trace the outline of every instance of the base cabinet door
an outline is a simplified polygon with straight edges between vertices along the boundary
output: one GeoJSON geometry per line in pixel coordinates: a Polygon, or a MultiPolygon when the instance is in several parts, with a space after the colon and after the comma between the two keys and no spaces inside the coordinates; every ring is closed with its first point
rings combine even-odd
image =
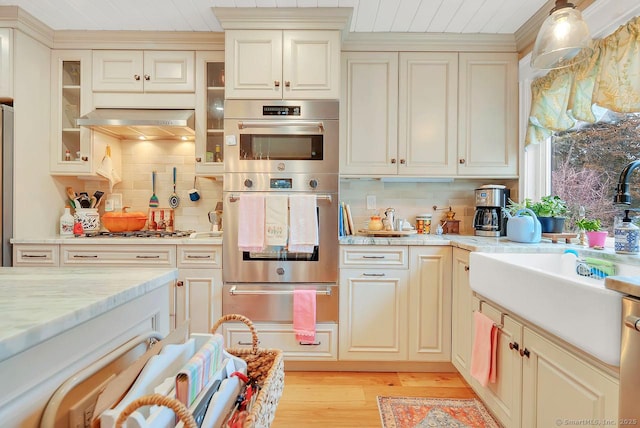
{"type": "Polygon", "coordinates": [[[619,381],[590,365],[525,326],[523,338],[525,355],[523,362],[522,427],[548,427],[570,425],[600,426],[607,424],[617,427],[619,381]]]}
{"type": "Polygon", "coordinates": [[[409,337],[409,349],[408,359],[412,361],[450,361],[451,353],[451,247],[410,247],[410,257],[408,305],[409,323],[408,329],[409,337]]]}
{"type": "Polygon", "coordinates": [[[220,269],[179,269],[179,276],[174,293],[175,323],[174,328],[189,320],[189,333],[209,333],[212,326],[222,316],[222,277],[220,269]]]}
{"type": "Polygon", "coordinates": [[[472,297],[473,293],[469,284],[469,251],[453,247],[452,267],[452,356],[451,360],[453,364],[467,382],[471,383],[470,370],[470,366],[471,350],[473,338],[472,297]]]}
{"type": "Polygon", "coordinates": [[[518,354],[523,342],[522,337],[523,325],[485,302],[481,302],[474,297],[474,307],[493,320],[498,327],[498,332],[496,358],[496,383],[488,383],[487,388],[482,388],[476,379],[472,379],[472,384],[475,384],[478,394],[492,412],[505,427],[521,427],[522,377],[522,357],[518,354]]]}
{"type": "Polygon", "coordinates": [[[398,360],[407,360],[407,294],[408,270],[376,269],[365,270],[357,269],[342,269],[340,276],[340,308],[339,359],[344,360],[369,360],[373,361],[398,360]]]}

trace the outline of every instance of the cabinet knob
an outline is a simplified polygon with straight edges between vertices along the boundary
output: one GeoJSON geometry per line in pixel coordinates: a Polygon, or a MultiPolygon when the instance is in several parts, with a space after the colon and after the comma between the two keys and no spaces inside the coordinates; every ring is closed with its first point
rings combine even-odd
{"type": "Polygon", "coordinates": [[[470,270],[469,266],[467,265],[464,266],[464,271],[467,272],[470,270]]]}
{"type": "Polygon", "coordinates": [[[316,189],[318,185],[318,181],[315,179],[313,179],[309,181],[309,185],[312,189],[316,189]]]}
{"type": "Polygon", "coordinates": [[[461,159],[463,158],[459,159],[459,164],[465,164],[466,160],[465,162],[465,159],[461,159]]]}
{"type": "Polygon", "coordinates": [[[281,86],[280,85],[280,81],[276,80],[274,82],[274,86],[277,87],[281,86]]]}
{"type": "Polygon", "coordinates": [[[135,74],[134,76],[134,80],[139,81],[141,77],[140,75],[135,74]]]}
{"type": "Polygon", "coordinates": [[[145,73],[144,78],[147,82],[148,81],[150,80],[150,75],[146,74],[145,73]]]}
{"type": "Polygon", "coordinates": [[[243,184],[244,184],[245,187],[250,188],[253,186],[253,181],[250,179],[245,179],[243,184]]]}
{"type": "Polygon", "coordinates": [[[405,163],[406,165],[406,160],[404,159],[400,159],[400,164],[404,165],[405,163]]]}
{"type": "Polygon", "coordinates": [[[511,342],[509,343],[509,347],[511,350],[515,350],[518,351],[519,349],[519,344],[516,342],[511,342]]]}
{"type": "Polygon", "coordinates": [[[290,81],[285,81],[285,87],[289,88],[291,85],[290,81]]]}
{"type": "Polygon", "coordinates": [[[184,286],[184,282],[180,280],[176,282],[176,286],[178,287],[182,287],[184,286]]]}
{"type": "Polygon", "coordinates": [[[396,162],[397,162],[395,158],[392,158],[391,161],[392,164],[396,164],[396,162]]]}
{"type": "Polygon", "coordinates": [[[526,348],[519,350],[519,353],[521,357],[525,357],[525,355],[528,359],[530,356],[530,351],[526,348]]]}
{"type": "Polygon", "coordinates": [[[87,156],[83,156],[81,157],[82,161],[86,161],[84,162],[88,161],[88,157],[87,156]]]}
{"type": "Polygon", "coordinates": [[[200,157],[196,157],[195,160],[197,162],[201,162],[202,160],[202,158],[200,157]]]}

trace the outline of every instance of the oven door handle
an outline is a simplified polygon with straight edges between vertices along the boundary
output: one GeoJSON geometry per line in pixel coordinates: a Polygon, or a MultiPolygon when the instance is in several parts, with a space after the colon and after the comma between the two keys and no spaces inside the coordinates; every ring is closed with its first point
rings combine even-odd
{"type": "Polygon", "coordinates": [[[625,325],[630,328],[640,331],[640,317],[630,315],[625,318],[625,325]]]}
{"type": "Polygon", "coordinates": [[[256,128],[297,127],[307,127],[318,128],[322,133],[324,130],[324,125],[322,121],[301,121],[293,120],[291,121],[238,121],[237,123],[238,129],[256,128]]]}
{"type": "MultiPolygon", "coordinates": [[[[331,194],[317,194],[316,197],[316,201],[325,200],[331,202],[332,198],[331,194]]],[[[229,202],[234,203],[232,202],[237,202],[240,198],[242,196],[238,195],[231,194],[230,196],[229,194],[229,202]]]]}
{"type": "MultiPolygon", "coordinates": [[[[232,286],[229,290],[229,295],[289,295],[293,294],[294,290],[238,290],[236,286],[232,286]]],[[[316,289],[316,294],[330,296],[332,293],[330,287],[325,289],[316,289]]]]}

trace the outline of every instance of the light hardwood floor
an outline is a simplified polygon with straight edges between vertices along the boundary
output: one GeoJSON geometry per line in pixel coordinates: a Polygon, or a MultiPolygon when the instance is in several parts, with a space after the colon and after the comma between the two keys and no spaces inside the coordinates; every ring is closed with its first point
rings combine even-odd
{"type": "Polygon", "coordinates": [[[286,371],[283,395],[279,403],[272,428],[306,427],[355,427],[364,428],[381,426],[377,403],[377,396],[439,397],[444,398],[471,398],[476,396],[471,388],[458,373],[335,372],[314,372],[286,371]]]}

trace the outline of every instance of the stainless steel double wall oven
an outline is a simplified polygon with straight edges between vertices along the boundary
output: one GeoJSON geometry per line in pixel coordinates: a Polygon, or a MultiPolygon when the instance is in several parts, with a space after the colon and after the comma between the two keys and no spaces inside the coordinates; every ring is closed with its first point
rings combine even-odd
{"type": "Polygon", "coordinates": [[[299,287],[317,290],[317,321],[338,321],[338,180],[338,101],[311,101],[227,100],[225,104],[225,172],[223,192],[226,225],[223,230],[224,284],[223,313],[242,313],[257,321],[292,321],[292,291],[299,287]],[[311,253],[291,252],[287,246],[268,246],[260,252],[240,251],[238,247],[238,200],[248,193],[291,195],[307,194],[316,196],[319,241],[311,253]]]}

